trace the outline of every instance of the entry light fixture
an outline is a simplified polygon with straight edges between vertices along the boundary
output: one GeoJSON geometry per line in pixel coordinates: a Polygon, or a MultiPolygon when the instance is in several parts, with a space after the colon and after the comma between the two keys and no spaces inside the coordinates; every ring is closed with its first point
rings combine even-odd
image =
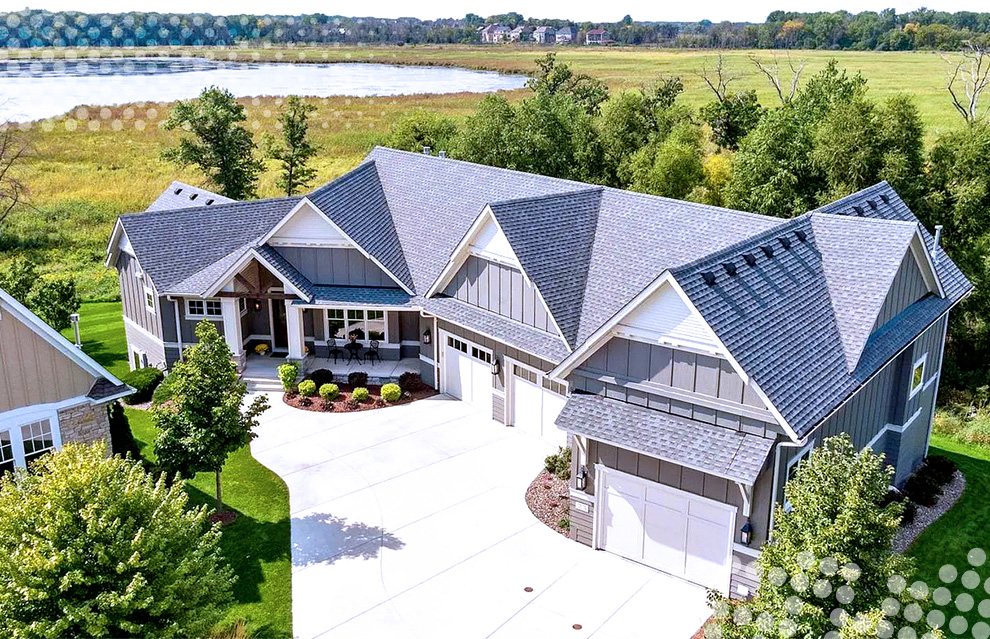
{"type": "Polygon", "coordinates": [[[751,544],[752,540],[752,536],[753,528],[751,521],[747,520],[740,530],[741,543],[747,546],[751,544]]]}
{"type": "Polygon", "coordinates": [[[581,491],[585,490],[587,485],[587,478],[588,474],[587,470],[585,466],[581,466],[576,476],[576,488],[581,491]]]}
{"type": "Polygon", "coordinates": [[[500,362],[497,358],[493,358],[491,365],[491,372],[493,376],[498,376],[501,370],[500,366],[500,362]]]}
{"type": "Polygon", "coordinates": [[[422,336],[422,342],[425,344],[430,344],[431,342],[431,331],[428,327],[423,333],[422,336]]]}
{"type": "Polygon", "coordinates": [[[262,302],[260,299],[256,299],[255,301],[254,299],[254,308],[255,312],[260,312],[262,309],[262,302]]]}

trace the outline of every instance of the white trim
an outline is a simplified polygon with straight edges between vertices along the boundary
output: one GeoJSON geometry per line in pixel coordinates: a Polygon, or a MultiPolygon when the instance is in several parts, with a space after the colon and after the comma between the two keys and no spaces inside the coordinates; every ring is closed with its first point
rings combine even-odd
{"type": "MultiPolygon", "coordinates": [[[[434,316],[435,322],[438,320],[464,329],[476,335],[490,339],[495,342],[502,345],[530,355],[542,361],[548,362],[552,366],[552,362],[545,357],[534,353],[532,351],[506,343],[503,339],[484,332],[475,327],[439,316],[434,316]]],[[[502,319],[532,329],[536,328],[513,319],[503,316],[498,316],[502,319]]],[[[554,335],[547,333],[548,336],[557,338],[563,343],[566,349],[571,350],[561,335],[554,335]]],[[[546,374],[559,381],[563,381],[562,379],[552,375],[554,368],[544,374],[546,374]]]]}
{"type": "Polygon", "coordinates": [[[197,320],[205,319],[212,320],[223,320],[224,316],[223,311],[223,305],[222,298],[205,298],[185,297],[185,319],[190,320],[194,319],[197,320]],[[219,302],[221,307],[220,314],[215,315],[206,313],[207,306],[207,302],[219,302]],[[190,309],[190,302],[202,302],[203,306],[203,313],[193,313],[190,309]]]}
{"type": "MultiPolygon", "coordinates": [[[[389,330],[389,311],[385,308],[380,308],[360,306],[348,307],[320,306],[313,309],[322,311],[322,318],[324,326],[324,343],[332,338],[345,340],[345,345],[349,339],[347,332],[349,319],[346,314],[351,311],[362,311],[364,319],[357,321],[362,322],[366,325],[368,321],[367,316],[368,311],[383,312],[382,320],[384,325],[383,338],[379,340],[380,348],[384,348],[388,346],[389,330]],[[330,320],[327,311],[338,310],[345,312],[343,318],[345,334],[342,338],[330,334],[330,320]]],[[[369,331],[365,330],[366,338],[362,340],[354,340],[366,347],[370,347],[371,338],[368,335],[369,331]]],[[[391,347],[398,348],[401,344],[391,343],[391,347]]]]}
{"type": "Polygon", "coordinates": [[[911,368],[909,383],[910,385],[908,399],[909,401],[922,391],[925,385],[925,375],[928,371],[926,366],[927,360],[927,350],[920,358],[914,361],[911,368]],[[920,365],[921,369],[921,379],[916,387],[914,385],[914,380],[915,372],[920,365]]]}
{"type": "Polygon", "coordinates": [[[493,387],[492,391],[492,395],[495,396],[500,397],[504,399],[505,397],[505,392],[496,388],[493,387]]]}
{"type": "Polygon", "coordinates": [[[152,314],[157,314],[157,297],[154,290],[147,286],[143,286],[145,310],[152,314]],[[148,303],[150,297],[151,304],[148,303]]]}
{"type": "Polygon", "coordinates": [[[943,298],[945,297],[945,292],[934,265],[931,254],[928,250],[920,229],[920,223],[916,227],[915,237],[913,237],[909,248],[914,258],[920,264],[922,275],[928,288],[943,298]]]}
{"type": "MultiPolygon", "coordinates": [[[[401,346],[419,346],[420,342],[417,340],[401,340],[397,343],[401,346]]],[[[376,308],[372,310],[377,310],[376,308]]]]}
{"type": "MultiPolygon", "coordinates": [[[[253,259],[264,266],[266,270],[283,284],[283,290],[290,292],[308,301],[309,296],[297,288],[271,265],[253,246],[246,251],[237,261],[199,296],[203,298],[214,297],[223,288],[225,284],[237,274],[253,259]]],[[[251,296],[245,292],[245,296],[251,296]]]]}
{"type": "Polygon", "coordinates": [[[14,318],[19,320],[76,364],[95,377],[103,377],[115,385],[122,385],[121,381],[94,360],[39,318],[7,293],[0,288],[0,308],[6,307],[14,318]]]}
{"type": "MultiPolygon", "coordinates": [[[[810,456],[814,448],[817,440],[812,438],[807,444],[796,452],[787,463],[784,470],[784,487],[786,485],[791,468],[805,460],[806,455],[810,460],[810,456]]],[[[785,511],[790,511],[792,507],[785,497],[787,496],[782,496],[781,504],[785,511]]]]}
{"type": "Polygon", "coordinates": [[[146,337],[154,341],[159,344],[164,344],[163,340],[141,326],[133,320],[123,315],[123,320],[125,325],[141,333],[146,337]]]}
{"type": "Polygon", "coordinates": [[[774,451],[774,464],[772,486],[770,515],[767,534],[767,541],[771,541],[774,524],[774,516],[776,511],[775,504],[777,504],[777,496],[779,492],[780,461],[781,455],[781,450],[787,448],[799,448],[803,445],[802,442],[793,442],[785,441],[777,444],[774,451]]]}
{"type": "Polygon", "coordinates": [[[56,413],[65,409],[85,404],[94,405],[104,401],[95,401],[84,395],[80,395],[56,402],[26,406],[0,413],[0,429],[8,428],[18,424],[29,423],[32,417],[43,416],[53,412],[56,413]]]}
{"type": "Polygon", "coordinates": [[[922,409],[919,407],[909,419],[901,425],[887,423],[879,431],[863,448],[873,448],[874,444],[887,432],[902,433],[911,427],[916,419],[920,416],[922,409]]]}
{"type": "Polygon", "coordinates": [[[940,384],[941,370],[941,364],[944,363],[944,352],[948,321],[946,321],[943,331],[940,354],[939,359],[940,365],[938,373],[934,376],[935,384],[935,388],[928,422],[928,426],[926,435],[925,456],[927,456],[929,451],[931,435],[933,428],[935,410],[938,392],[940,384]]]}
{"type": "Polygon", "coordinates": [[[749,556],[758,559],[762,553],[760,549],[756,549],[742,544],[734,541],[733,546],[733,552],[737,552],[741,554],[749,556]]]}
{"type": "Polygon", "coordinates": [[[421,353],[419,355],[419,360],[431,366],[435,366],[436,362],[431,358],[421,353]]]}

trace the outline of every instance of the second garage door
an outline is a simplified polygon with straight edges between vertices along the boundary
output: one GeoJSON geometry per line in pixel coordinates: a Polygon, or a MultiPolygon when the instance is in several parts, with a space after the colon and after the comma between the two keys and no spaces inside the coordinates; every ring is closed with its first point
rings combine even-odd
{"type": "Polygon", "coordinates": [[[727,592],[731,565],[731,546],[735,517],[735,507],[616,471],[602,469],[601,488],[603,492],[599,514],[601,541],[599,545],[606,550],[705,586],[727,592]]]}
{"type": "Polygon", "coordinates": [[[444,377],[445,383],[444,392],[454,397],[470,403],[490,415],[492,410],[492,385],[491,362],[492,356],[490,352],[472,343],[447,334],[444,345],[444,360],[442,365],[445,369],[444,377]]]}
{"type": "Polygon", "coordinates": [[[512,422],[515,427],[542,438],[547,441],[560,446],[566,445],[566,433],[555,426],[554,422],[566,403],[566,390],[561,384],[553,383],[540,373],[513,363],[511,383],[512,422]]]}

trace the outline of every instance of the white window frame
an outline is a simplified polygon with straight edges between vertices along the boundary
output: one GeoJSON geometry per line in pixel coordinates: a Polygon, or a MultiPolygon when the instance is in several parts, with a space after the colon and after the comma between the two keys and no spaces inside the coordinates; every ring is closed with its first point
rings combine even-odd
{"type": "Polygon", "coordinates": [[[910,387],[909,392],[909,400],[915,397],[925,386],[925,380],[927,352],[912,365],[909,382],[910,387]],[[921,378],[916,386],[914,383],[915,370],[916,372],[920,366],[921,370],[921,378]]]}
{"type": "Polygon", "coordinates": [[[0,431],[7,431],[10,436],[15,468],[26,468],[26,456],[22,431],[22,427],[43,421],[48,421],[51,430],[52,446],[51,450],[61,450],[62,444],[58,414],[58,407],[70,405],[69,403],[62,403],[57,405],[49,405],[43,408],[29,407],[14,410],[0,416],[0,431]]]}
{"type": "MultiPolygon", "coordinates": [[[[803,448],[788,461],[783,474],[783,482],[781,489],[782,491],[790,479],[791,469],[796,467],[802,462],[807,460],[810,456],[815,446],[815,441],[811,441],[808,445],[803,448]]],[[[782,502],[783,507],[785,511],[789,512],[794,508],[784,495],[782,502]]]]}
{"type": "Polygon", "coordinates": [[[248,312],[248,308],[247,299],[241,296],[238,300],[238,306],[241,317],[245,316],[248,312]]]}
{"type": "Polygon", "coordinates": [[[132,347],[130,360],[131,370],[135,370],[148,367],[150,364],[148,360],[146,352],[136,347],[132,347]],[[137,358],[139,365],[135,366],[135,357],[137,358]]]}
{"type": "MultiPolygon", "coordinates": [[[[340,340],[345,344],[350,341],[347,335],[349,324],[348,312],[358,311],[362,313],[364,319],[359,321],[363,321],[366,327],[368,320],[367,315],[369,311],[378,312],[382,312],[382,320],[384,325],[383,332],[384,337],[380,340],[376,340],[381,344],[385,344],[389,343],[389,311],[381,308],[363,307],[359,308],[333,307],[322,307],[322,313],[324,324],[324,341],[333,338],[340,340]],[[334,334],[331,335],[329,311],[338,311],[343,313],[342,321],[344,322],[344,333],[343,337],[338,337],[334,334]]],[[[356,342],[368,347],[371,340],[366,329],[365,332],[366,335],[364,340],[355,340],[356,342]]]]}
{"type": "Polygon", "coordinates": [[[156,307],[157,309],[156,301],[156,297],[153,290],[145,285],[144,289],[145,303],[145,307],[148,313],[156,314],[156,307]]]}
{"type": "Polygon", "coordinates": [[[215,298],[185,298],[185,317],[188,319],[198,319],[219,320],[223,320],[223,309],[221,301],[215,298]],[[207,312],[209,302],[219,304],[220,310],[220,314],[211,314],[207,312]],[[203,307],[202,313],[192,311],[191,304],[191,303],[202,303],[203,307]]]}

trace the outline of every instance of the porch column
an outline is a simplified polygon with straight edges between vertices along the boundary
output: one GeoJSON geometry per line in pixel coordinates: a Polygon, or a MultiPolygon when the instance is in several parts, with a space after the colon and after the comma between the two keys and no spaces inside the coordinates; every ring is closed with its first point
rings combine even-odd
{"type": "Polygon", "coordinates": [[[224,336],[228,346],[232,352],[233,358],[237,363],[239,368],[243,365],[244,357],[243,344],[240,313],[237,298],[229,297],[221,297],[224,336]]]}
{"type": "Polygon", "coordinates": [[[292,300],[286,298],[285,302],[286,312],[286,320],[288,344],[288,358],[294,360],[301,361],[305,356],[304,332],[303,331],[302,309],[292,304],[292,300]]]}

